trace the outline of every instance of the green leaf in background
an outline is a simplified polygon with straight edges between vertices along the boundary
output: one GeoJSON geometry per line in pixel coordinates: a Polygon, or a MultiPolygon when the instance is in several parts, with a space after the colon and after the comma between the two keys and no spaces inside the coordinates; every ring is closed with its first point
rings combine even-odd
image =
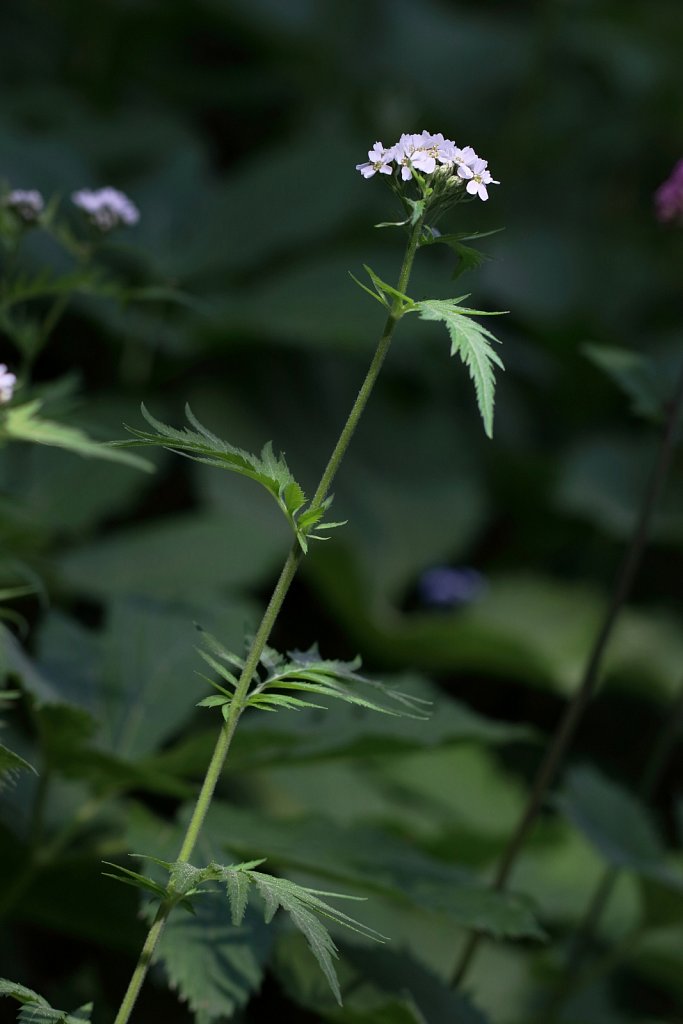
{"type": "Polygon", "coordinates": [[[586,344],[583,349],[589,360],[606,373],[609,378],[630,398],[632,411],[636,414],[650,420],[658,421],[662,416],[666,395],[656,372],[654,363],[641,353],[620,347],[586,344]]]}
{"type": "Polygon", "coordinates": [[[60,579],[67,589],[106,600],[138,596],[200,605],[225,599],[224,592],[230,593],[233,610],[230,620],[239,619],[241,640],[245,627],[255,619],[255,609],[243,596],[234,594],[234,589],[267,581],[281,563],[287,536],[281,518],[270,504],[250,519],[251,504],[238,504],[225,515],[190,512],[116,530],[101,540],[67,550],[59,560],[60,579]]]}
{"type": "Polygon", "coordinates": [[[127,464],[146,471],[152,471],[153,467],[145,460],[125,452],[118,451],[109,445],[92,441],[82,430],[38,416],[43,400],[36,399],[31,402],[8,408],[0,425],[0,437],[63,448],[81,456],[98,458],[127,464]]]}
{"type": "Polygon", "coordinates": [[[567,774],[562,791],[557,798],[557,805],[565,816],[578,828],[609,863],[664,882],[679,890],[683,889],[683,880],[675,875],[666,864],[665,849],[654,827],[648,812],[630,793],[588,766],[574,768],[567,774]]]}
{"type": "Polygon", "coordinates": [[[486,1018],[474,1008],[466,996],[451,991],[441,980],[406,954],[389,946],[383,949],[361,948],[343,942],[338,967],[344,1007],[336,1005],[312,966],[303,942],[297,935],[286,935],[277,940],[273,968],[278,979],[290,999],[310,1012],[322,1015],[324,1020],[340,1024],[421,1024],[451,1020],[461,1024],[486,1024],[486,1018]]]}
{"type": "Polygon", "coordinates": [[[99,749],[122,759],[135,760],[153,752],[183,726],[193,711],[198,693],[195,675],[195,655],[191,645],[193,628],[185,614],[143,601],[119,602],[109,609],[104,634],[95,633],[62,616],[50,616],[41,632],[39,663],[53,687],[53,700],[69,703],[87,712],[100,727],[96,740],[99,749]]]}
{"type": "Polygon", "coordinates": [[[170,917],[157,949],[156,958],[162,965],[172,986],[194,1015],[196,1024],[209,1024],[232,1017],[260,987],[273,939],[272,932],[255,911],[249,911],[239,929],[233,926],[228,901],[222,895],[207,893],[195,902],[193,915],[178,912],[170,917]]]}
{"type": "MultiPolygon", "coordinates": [[[[632,534],[656,456],[657,439],[642,432],[639,437],[624,433],[592,434],[569,445],[561,461],[553,500],[561,513],[579,517],[593,524],[610,536],[625,540],[632,534]]],[[[683,538],[683,481],[679,475],[671,474],[654,516],[650,534],[651,542],[658,544],[678,544],[683,538]]]]}

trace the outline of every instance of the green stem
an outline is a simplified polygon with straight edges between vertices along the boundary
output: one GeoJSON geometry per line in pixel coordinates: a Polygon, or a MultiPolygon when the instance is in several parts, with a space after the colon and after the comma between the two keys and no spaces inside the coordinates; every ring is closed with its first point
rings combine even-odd
{"type": "MultiPolygon", "coordinates": [[[[178,860],[187,861],[191,857],[207,814],[239,720],[244,710],[245,700],[263,651],[303,556],[299,543],[294,541],[250,649],[231,702],[228,717],[220,733],[178,855],[178,860]]],[[[382,367],[400,316],[399,303],[396,299],[389,313],[372,361],[338,440],[326,466],[312,501],[313,507],[325,499],[382,367]]],[[[160,905],[147,937],[127,990],[113,1024],[127,1024],[173,905],[171,898],[160,905]]],[[[404,294],[408,284],[422,229],[422,217],[413,227],[406,250],[396,290],[404,294]]]]}
{"type": "MultiPolygon", "coordinates": [[[[683,402],[683,370],[668,408],[654,469],[643,497],[636,524],[616,578],[612,597],[590,653],[580,685],[568,705],[538,770],[528,800],[518,824],[510,839],[496,872],[492,886],[493,891],[503,891],[519,854],[539,813],[584,712],[596,689],[604,655],[621,611],[629,595],[648,540],[653,518],[671,461],[683,402]]],[[[473,932],[467,941],[455,969],[452,982],[454,986],[461,984],[478,949],[482,936],[481,932],[473,932]]]]}

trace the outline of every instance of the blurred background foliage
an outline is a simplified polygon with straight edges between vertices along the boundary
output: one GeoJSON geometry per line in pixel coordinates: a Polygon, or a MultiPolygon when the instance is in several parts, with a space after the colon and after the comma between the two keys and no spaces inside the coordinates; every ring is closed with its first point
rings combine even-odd
{"type": "MultiPolygon", "coordinates": [[[[122,423],[140,424],[139,403],[179,426],[185,400],[216,434],[253,451],[271,437],[305,487],[313,489],[368,362],[383,317],[347,276],[368,262],[385,280],[396,280],[402,240],[371,225],[395,217],[388,188],[353,171],[376,138],[389,144],[404,131],[437,130],[484,154],[500,184],[487,203],[460,208],[454,230],[506,229],[480,243],[493,259],[453,284],[449,255],[437,246],[421,252],[409,293],[416,298],[471,293],[476,308],[512,310],[496,325],[504,346],[493,443],[483,436],[469,381],[436,326],[410,319],[401,325],[387,367],[336,484],[334,516],[350,523],[307,558],[273,637],[281,649],[319,642],[326,657],[362,655],[367,671],[404,674],[440,695],[433,723],[405,728],[350,714],[246,722],[229,764],[213,828],[239,857],[263,854],[298,878],[334,876],[335,852],[350,886],[376,874],[368,921],[393,937],[394,979],[413,976],[415,1000],[428,1024],[454,1019],[455,1005],[424,971],[448,978],[469,916],[418,888],[426,863],[446,888],[461,870],[486,875],[516,819],[543,742],[580,677],[657,447],[658,424],[634,414],[627,398],[588,356],[588,346],[619,346],[647,356],[664,397],[681,362],[682,233],[654,221],[651,196],[683,151],[683,28],[679,0],[543,0],[517,3],[390,0],[163,0],[7,0],[0,12],[0,176],[10,185],[68,197],[73,189],[111,184],[126,190],[142,211],[139,225],[108,244],[101,260],[129,284],[176,289],[184,300],[125,305],[83,293],[75,296],[35,369],[36,384],[71,380],[61,400],[64,416],[103,440],[122,436],[122,423]],[[430,567],[475,567],[486,581],[468,605],[436,610],[425,602],[419,581],[430,567]],[[354,852],[375,850],[380,864],[354,866],[354,852]]],[[[194,678],[193,619],[236,646],[253,627],[290,541],[274,505],[250,483],[161,453],[155,475],[46,448],[16,445],[0,451],[0,536],[5,554],[42,580],[42,595],[14,603],[30,627],[24,652],[5,635],[5,668],[35,700],[3,733],[51,771],[42,840],[76,813],[74,830],[13,900],[1,940],[4,970],[64,1005],[96,997],[96,1021],[110,1019],[142,934],[134,898],[99,876],[101,858],[175,842],[173,816],[205,766],[216,723],[191,708],[205,692],[194,678]]],[[[677,458],[645,563],[608,655],[602,688],[580,730],[560,806],[544,817],[520,863],[513,889],[533,898],[550,944],[487,945],[467,985],[478,1008],[457,1004],[462,1020],[517,1024],[541,1019],[538,1000],[558,975],[568,930],[577,923],[610,847],[571,806],[600,799],[609,778],[633,790],[682,676],[683,467],[677,458]]],[[[681,898],[621,851],[627,866],[591,957],[594,967],[557,1019],[578,1024],[672,1019],[683,992],[681,898]]],[[[343,1016],[327,1000],[304,952],[289,935],[258,955],[230,996],[198,1012],[199,1024],[218,1020],[257,986],[266,955],[275,967],[245,1020],[297,1001],[300,1020],[412,1022],[422,1019],[391,990],[383,953],[361,962],[374,984],[343,1016]]],[[[25,776],[4,794],[3,876],[10,885],[30,843],[33,778],[25,776]]],[[[663,847],[678,846],[681,818],[680,745],[650,811],[663,847]]],[[[25,272],[67,273],[74,268],[47,236],[35,231],[21,253],[25,272]]],[[[189,1020],[188,1011],[150,985],[139,1019],[189,1020]]],[[[360,963],[351,946],[343,965],[352,983],[360,963]]],[[[1,359],[12,367],[17,355],[3,339],[1,359]]],[[[502,935],[530,935],[518,918],[502,935]]]]}

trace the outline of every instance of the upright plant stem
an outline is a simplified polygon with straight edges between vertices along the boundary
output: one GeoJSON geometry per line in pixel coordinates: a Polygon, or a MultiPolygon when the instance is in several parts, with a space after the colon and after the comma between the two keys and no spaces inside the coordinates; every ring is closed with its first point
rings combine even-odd
{"type": "MultiPolygon", "coordinates": [[[[616,578],[612,597],[590,653],[580,685],[568,704],[536,775],[530,795],[520,820],[504,852],[491,886],[495,892],[504,890],[511,871],[535,821],[574,735],[581,718],[596,689],[603,657],[619,615],[629,595],[647,543],[655,511],[671,461],[677,429],[683,403],[683,370],[668,409],[654,468],[644,494],[635,527],[616,578]]],[[[453,986],[461,984],[478,949],[482,938],[481,933],[473,932],[468,939],[453,976],[453,986]]]]}
{"type": "MultiPolygon", "coordinates": [[[[251,646],[236,688],[227,720],[221,730],[177,858],[186,862],[191,857],[207,814],[239,720],[244,710],[244,702],[261,656],[302,558],[301,547],[294,541],[251,646]]],[[[312,499],[313,506],[325,499],[377,379],[390,345],[396,325],[400,317],[399,300],[394,300],[370,366],[312,499]]],[[[173,892],[167,900],[160,904],[115,1020],[113,1024],[127,1024],[169,915],[174,905],[173,892]]],[[[413,227],[406,250],[396,290],[404,294],[408,284],[422,229],[422,217],[413,227]]]]}

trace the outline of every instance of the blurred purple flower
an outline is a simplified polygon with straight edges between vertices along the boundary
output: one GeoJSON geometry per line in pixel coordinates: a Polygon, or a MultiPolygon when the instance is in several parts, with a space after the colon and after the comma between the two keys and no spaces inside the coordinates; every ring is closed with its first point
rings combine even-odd
{"type": "Polygon", "coordinates": [[[683,160],[679,160],[669,177],[656,191],[654,197],[657,218],[664,223],[676,220],[683,220],[683,160]]]}
{"type": "Polygon", "coordinates": [[[4,205],[11,210],[23,221],[27,224],[34,223],[44,208],[44,201],[41,193],[37,190],[32,189],[28,190],[20,189],[16,189],[9,192],[4,199],[4,205]]]}
{"type": "Polygon", "coordinates": [[[487,589],[487,581],[481,572],[469,567],[456,568],[440,566],[426,570],[421,576],[418,582],[418,592],[422,604],[440,608],[451,608],[469,604],[481,597],[487,589]]]}
{"type": "Polygon", "coordinates": [[[101,231],[107,232],[122,224],[131,226],[137,223],[140,217],[139,210],[131,200],[122,192],[112,187],[105,187],[98,190],[83,189],[73,193],[71,197],[74,204],[86,213],[91,223],[101,231]]]}

